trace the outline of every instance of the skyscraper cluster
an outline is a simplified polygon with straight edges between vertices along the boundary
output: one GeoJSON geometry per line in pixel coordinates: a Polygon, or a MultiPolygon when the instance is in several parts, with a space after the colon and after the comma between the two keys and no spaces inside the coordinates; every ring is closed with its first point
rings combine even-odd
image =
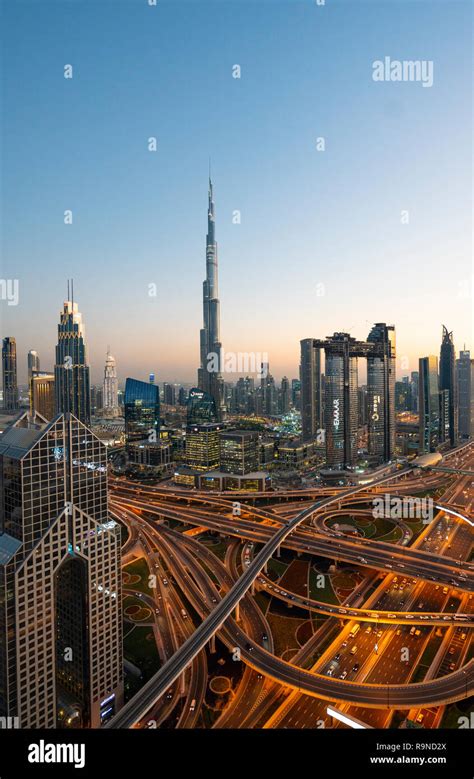
{"type": "Polygon", "coordinates": [[[301,346],[300,377],[301,381],[301,404],[303,439],[307,441],[316,437],[319,431],[323,432],[326,446],[326,463],[328,467],[337,469],[354,468],[357,458],[357,434],[359,423],[358,358],[367,359],[367,398],[368,450],[375,463],[392,459],[395,451],[395,365],[396,351],[394,326],[377,323],[370,332],[366,342],[358,341],[346,333],[336,333],[324,340],[312,339],[302,339],[301,346]],[[325,354],[324,383],[321,370],[321,351],[325,354]]]}

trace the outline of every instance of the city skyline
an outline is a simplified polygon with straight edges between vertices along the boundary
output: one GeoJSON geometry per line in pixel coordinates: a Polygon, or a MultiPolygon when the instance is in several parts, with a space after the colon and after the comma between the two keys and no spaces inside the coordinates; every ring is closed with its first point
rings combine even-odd
{"type": "Polygon", "coordinates": [[[390,763],[456,769],[474,721],[474,334],[472,242],[472,7],[462,0],[6,0],[1,15],[6,29],[2,102],[0,481],[0,727],[11,734],[12,776],[18,763],[64,763],[64,771],[120,763],[166,744],[165,757],[185,755],[192,730],[231,736],[246,755],[248,730],[301,732],[295,755],[315,744],[344,773],[390,763]]]}
{"type": "MultiPolygon", "coordinates": [[[[267,352],[274,376],[298,375],[299,340],[344,331],[362,339],[369,321],[393,322],[397,328],[399,352],[416,371],[419,357],[438,351],[438,327],[445,320],[455,335],[456,350],[472,349],[470,237],[470,175],[462,161],[470,155],[472,123],[464,95],[470,84],[468,28],[463,4],[426,10],[422,4],[371,8],[371,37],[364,32],[364,15],[342,3],[328,9],[281,3],[269,13],[262,7],[186,3],[186,14],[177,14],[165,1],[159,9],[119,7],[111,18],[104,8],[42,6],[41,16],[31,7],[8,7],[5,12],[11,33],[5,95],[4,276],[19,280],[19,305],[2,305],[2,331],[15,337],[19,355],[36,348],[46,369],[52,369],[52,335],[67,275],[73,275],[89,335],[92,381],[98,383],[109,342],[121,377],[157,374],[161,379],[192,382],[198,363],[206,170],[211,155],[218,202],[220,256],[221,340],[226,351],[267,352]],[[387,51],[410,57],[414,49],[435,62],[434,85],[373,83],[371,64],[387,51]],[[290,51],[299,50],[290,67],[279,60],[273,37],[284,36],[290,51]],[[439,128],[421,144],[411,144],[413,128],[422,133],[427,125],[439,128]],[[351,51],[350,63],[330,55],[335,44],[351,51]],[[108,58],[102,61],[95,45],[102,34],[108,42],[108,58]],[[42,267],[43,288],[40,297],[30,266],[42,267]],[[211,51],[205,33],[210,8],[215,32],[211,51]],[[28,324],[32,305],[38,313],[34,344],[28,324]],[[63,79],[63,66],[73,60],[73,79],[63,79]],[[73,42],[66,29],[72,18],[79,34],[73,42]],[[125,41],[113,34],[125,24],[131,33],[125,41]],[[119,104],[133,105],[133,121],[123,114],[119,104]],[[148,151],[149,138],[156,137],[157,152],[148,151]],[[240,63],[241,79],[232,77],[234,64],[240,63]],[[64,211],[72,210],[72,224],[64,224],[64,211]],[[36,116],[35,133],[31,134],[30,112],[36,116]],[[149,284],[156,284],[156,297],[149,297],[149,284]],[[177,48],[165,64],[162,53],[177,48]],[[401,223],[403,210],[408,210],[409,224],[401,223]],[[339,117],[350,118],[350,133],[339,117]],[[164,334],[173,326],[173,344],[164,334]],[[185,35],[187,50],[176,43],[185,35]],[[213,100],[208,100],[210,71],[213,100]],[[325,152],[316,148],[323,136],[325,152]],[[80,132],[86,118],[88,133],[80,132]]],[[[20,360],[18,381],[25,382],[26,368],[20,360]]]]}

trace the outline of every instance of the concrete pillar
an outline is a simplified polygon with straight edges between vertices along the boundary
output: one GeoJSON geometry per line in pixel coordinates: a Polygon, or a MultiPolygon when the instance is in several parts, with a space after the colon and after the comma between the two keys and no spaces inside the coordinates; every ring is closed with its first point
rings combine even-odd
{"type": "Polygon", "coordinates": [[[240,621],[240,602],[238,602],[235,608],[234,617],[237,622],[240,621]]]}
{"type": "Polygon", "coordinates": [[[215,638],[215,634],[213,634],[210,640],[209,645],[209,649],[211,653],[215,653],[216,651],[215,638]]]}

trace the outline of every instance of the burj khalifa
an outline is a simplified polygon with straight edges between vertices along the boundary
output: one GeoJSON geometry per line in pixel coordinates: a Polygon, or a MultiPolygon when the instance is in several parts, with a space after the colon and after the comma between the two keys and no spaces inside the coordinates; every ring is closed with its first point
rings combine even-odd
{"type": "Polygon", "coordinates": [[[215,238],[215,217],[212,181],[209,177],[208,214],[208,227],[206,243],[206,278],[203,284],[203,327],[200,331],[200,359],[201,365],[198,371],[198,384],[200,389],[208,393],[214,398],[218,419],[222,419],[224,411],[224,384],[221,372],[220,314],[220,304],[218,296],[218,259],[217,244],[215,238]]]}

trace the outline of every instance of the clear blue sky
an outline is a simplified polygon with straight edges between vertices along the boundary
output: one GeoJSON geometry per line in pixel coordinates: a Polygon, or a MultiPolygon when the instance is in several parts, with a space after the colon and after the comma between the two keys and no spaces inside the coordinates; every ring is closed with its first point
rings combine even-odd
{"type": "Polygon", "coordinates": [[[442,322],[454,330],[456,347],[472,346],[471,298],[466,295],[471,271],[472,104],[471,61],[471,3],[454,0],[327,1],[239,0],[159,0],[156,8],[144,0],[60,0],[56,2],[7,0],[3,4],[4,87],[3,98],[2,277],[20,279],[20,304],[13,308],[1,302],[2,335],[16,335],[23,382],[28,348],[39,350],[43,368],[53,367],[57,323],[69,276],[74,276],[76,297],[85,319],[93,381],[100,381],[108,343],[117,361],[120,378],[156,373],[157,380],[194,380],[198,363],[202,281],[204,277],[208,156],[212,157],[220,267],[221,335],[226,350],[267,352],[274,375],[297,376],[300,339],[344,329],[363,339],[375,320],[396,324],[399,355],[406,357],[405,369],[416,370],[418,356],[439,352],[442,322]],[[434,61],[434,87],[415,83],[374,83],[371,62],[385,58],[434,61]],[[158,138],[158,152],[146,150],[149,136],[158,138]],[[73,225],[63,225],[64,210],[73,210],[73,225]],[[73,64],[73,80],[63,79],[63,67],[73,64]],[[316,138],[325,136],[326,152],[316,151],[316,138]],[[148,284],[158,284],[157,298],[148,297],[148,284]],[[232,78],[232,65],[241,65],[241,79],[232,78]],[[232,224],[232,212],[241,210],[241,225],[232,224]],[[401,224],[401,210],[409,210],[410,224],[401,224]]]}

